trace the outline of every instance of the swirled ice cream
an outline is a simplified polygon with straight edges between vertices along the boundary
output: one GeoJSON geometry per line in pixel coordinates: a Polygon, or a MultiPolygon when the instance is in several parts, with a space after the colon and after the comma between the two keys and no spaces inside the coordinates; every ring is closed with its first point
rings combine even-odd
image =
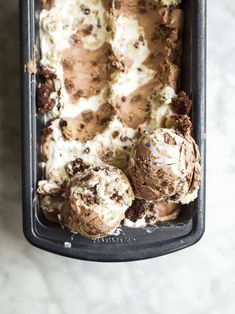
{"type": "Polygon", "coordinates": [[[117,228],[125,217],[126,210],[131,206],[134,196],[130,183],[124,174],[121,170],[112,166],[106,165],[104,166],[88,167],[81,172],[78,171],[75,176],[71,179],[69,186],[67,189],[67,199],[64,206],[61,211],[60,217],[61,225],[67,227],[72,231],[76,233],[78,232],[85,237],[93,239],[104,237],[117,228]]]}
{"type": "Polygon", "coordinates": [[[129,163],[129,172],[137,197],[144,200],[160,202],[160,201],[188,203],[192,201],[196,198],[200,182],[200,164],[199,166],[200,155],[196,143],[190,135],[183,136],[170,129],[164,129],[160,128],[152,132],[146,132],[133,147],[131,153],[129,163]]]}
{"type": "MultiPolygon", "coordinates": [[[[40,78],[37,100],[39,113],[44,115],[46,125],[43,133],[41,151],[44,180],[40,181],[38,189],[41,200],[41,206],[47,218],[60,221],[62,225],[91,238],[108,235],[121,221],[133,198],[127,195],[126,204],[110,225],[100,218],[101,208],[88,207],[89,215],[96,211],[99,232],[95,236],[93,226],[89,223],[85,226],[82,197],[85,192],[81,187],[84,173],[91,171],[84,167],[79,175],[68,170],[69,165],[79,160],[91,167],[112,168],[115,173],[123,172],[129,177],[135,191],[135,200],[131,208],[141,200],[143,206],[145,201],[150,209],[142,219],[146,223],[152,224],[159,220],[171,219],[177,216],[179,205],[172,206],[159,205],[159,201],[163,202],[169,197],[164,193],[158,197],[143,196],[136,188],[136,181],[130,167],[130,154],[133,161],[133,147],[146,132],[154,132],[160,128],[167,128],[181,136],[190,138],[191,122],[188,114],[191,108],[191,102],[183,92],[176,96],[179,83],[181,50],[182,46],[183,14],[179,0],[152,0],[148,1],[126,0],[44,0],[40,18],[40,41],[41,45],[40,78]],[[79,189],[80,201],[73,202],[73,189],[79,189]],[[158,203],[149,205],[156,198],[158,203]]],[[[104,170],[100,172],[92,172],[93,179],[105,184],[108,180],[104,170]]],[[[106,203],[107,212],[112,211],[113,204],[106,203]]],[[[180,203],[184,199],[177,199],[180,203]]]]}

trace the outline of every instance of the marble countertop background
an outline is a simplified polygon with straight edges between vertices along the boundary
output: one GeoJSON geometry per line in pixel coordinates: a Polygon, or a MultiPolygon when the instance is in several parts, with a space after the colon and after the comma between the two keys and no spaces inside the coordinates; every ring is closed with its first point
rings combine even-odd
{"type": "Polygon", "coordinates": [[[27,243],[22,234],[21,211],[20,132],[20,108],[18,18],[18,0],[0,0],[0,107],[0,255],[0,314],[19,314],[23,313],[48,314],[80,313],[99,314],[117,313],[166,314],[174,313],[187,314],[235,314],[235,206],[234,202],[235,160],[235,40],[235,1],[227,0],[208,0],[208,132],[207,137],[208,145],[207,168],[207,223],[205,236],[197,245],[174,254],[156,259],[141,262],[118,264],[101,264],[77,261],[57,256],[38,250],[27,243]]]}

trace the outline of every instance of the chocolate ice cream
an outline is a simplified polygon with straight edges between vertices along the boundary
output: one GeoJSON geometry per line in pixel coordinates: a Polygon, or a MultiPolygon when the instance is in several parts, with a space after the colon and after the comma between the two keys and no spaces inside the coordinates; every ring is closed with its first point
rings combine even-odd
{"type": "Polygon", "coordinates": [[[67,201],[65,205],[62,209],[60,218],[62,226],[69,228],[72,232],[79,233],[85,237],[92,239],[100,238],[105,236],[116,229],[125,217],[125,212],[132,203],[134,196],[128,180],[122,171],[114,167],[106,165],[108,166],[93,167],[89,167],[82,172],[78,172],[72,179],[67,192],[67,201]]]}
{"type": "Polygon", "coordinates": [[[129,164],[129,172],[137,198],[154,201],[165,201],[187,203],[191,202],[196,198],[200,180],[200,167],[199,163],[200,157],[197,145],[190,135],[179,135],[172,129],[159,129],[149,133],[147,131],[134,146],[131,152],[129,164]]]}
{"type": "Polygon", "coordinates": [[[140,225],[143,227],[146,225],[153,225],[158,222],[162,222],[172,220],[177,217],[181,210],[181,206],[180,204],[165,202],[158,202],[154,203],[154,202],[137,199],[133,203],[131,207],[127,210],[125,215],[126,217],[124,223],[125,226],[134,227],[140,225]]]}

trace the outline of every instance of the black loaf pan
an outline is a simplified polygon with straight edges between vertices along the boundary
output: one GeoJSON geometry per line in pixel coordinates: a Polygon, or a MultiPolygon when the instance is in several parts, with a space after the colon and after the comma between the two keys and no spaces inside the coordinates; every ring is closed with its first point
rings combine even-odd
{"type": "Polygon", "coordinates": [[[41,138],[42,123],[36,112],[36,76],[25,71],[25,66],[32,57],[34,45],[39,49],[39,41],[38,20],[41,1],[27,0],[21,0],[20,4],[21,20],[21,40],[22,58],[21,62],[22,82],[22,109],[23,139],[22,143],[23,159],[23,168],[22,172],[23,182],[23,227],[25,236],[31,244],[44,250],[66,256],[83,260],[113,262],[141,260],[164,255],[187,247],[198,242],[204,233],[205,217],[205,149],[206,129],[205,104],[206,96],[206,0],[183,0],[183,8],[185,12],[185,26],[183,42],[184,46],[183,51],[182,79],[181,88],[192,96],[193,104],[192,119],[194,128],[193,135],[199,145],[202,157],[202,182],[198,199],[189,205],[185,206],[181,214],[176,221],[166,223],[144,228],[133,229],[126,227],[122,228],[119,235],[112,235],[96,241],[87,240],[78,235],[74,235],[56,225],[51,224],[42,216],[36,191],[37,183],[41,176],[39,146],[41,138]]]}

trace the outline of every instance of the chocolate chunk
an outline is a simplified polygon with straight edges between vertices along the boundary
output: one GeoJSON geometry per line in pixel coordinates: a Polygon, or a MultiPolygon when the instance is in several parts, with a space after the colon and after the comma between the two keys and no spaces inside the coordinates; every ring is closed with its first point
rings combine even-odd
{"type": "MultiPolygon", "coordinates": [[[[54,80],[56,77],[55,73],[49,70],[41,70],[40,73],[41,83],[39,83],[37,90],[37,99],[38,111],[42,113],[50,112],[56,104],[56,100],[55,98],[51,98],[51,93],[56,92],[54,84],[54,80]]],[[[57,91],[58,97],[60,91],[57,91]]]]}
{"type": "Polygon", "coordinates": [[[147,11],[147,7],[146,9],[147,4],[145,0],[140,0],[142,1],[138,1],[139,12],[140,11],[142,13],[146,13],[147,11]]]}
{"type": "Polygon", "coordinates": [[[78,36],[76,35],[78,34],[74,34],[70,36],[70,40],[69,41],[72,46],[76,46],[79,42],[80,40],[78,36]]]}
{"type": "Polygon", "coordinates": [[[107,48],[109,49],[106,49],[105,54],[108,56],[112,56],[113,53],[111,48],[107,48]]]}
{"type": "Polygon", "coordinates": [[[114,7],[115,9],[120,10],[121,8],[121,1],[114,1],[114,7]]]}
{"type": "Polygon", "coordinates": [[[125,214],[126,218],[134,222],[135,222],[139,219],[143,218],[152,205],[151,205],[145,201],[137,199],[136,198],[133,202],[132,206],[127,210],[125,214]]]}
{"type": "Polygon", "coordinates": [[[120,139],[123,143],[124,142],[128,141],[128,137],[126,136],[122,137],[124,136],[121,136],[120,139]]]}
{"type": "Polygon", "coordinates": [[[70,119],[70,122],[67,118],[67,120],[61,119],[59,124],[62,131],[63,135],[66,140],[71,140],[76,138],[77,129],[73,122],[70,119]]]}
{"type": "Polygon", "coordinates": [[[97,166],[92,169],[94,172],[98,172],[101,168],[97,166]]]}
{"type": "Polygon", "coordinates": [[[67,91],[72,91],[70,90],[74,89],[74,85],[72,81],[66,78],[64,81],[65,87],[67,91]]]}
{"type": "Polygon", "coordinates": [[[83,92],[82,90],[81,90],[77,90],[76,94],[75,95],[80,98],[81,96],[82,98],[83,92]]]}
{"type": "Polygon", "coordinates": [[[84,162],[81,158],[78,158],[68,164],[66,168],[66,173],[67,171],[68,175],[73,176],[77,173],[79,172],[83,172],[84,170],[89,168],[89,165],[85,163],[84,162]]]}
{"type": "Polygon", "coordinates": [[[106,28],[106,31],[109,32],[112,30],[111,26],[108,25],[106,28]]]}
{"type": "Polygon", "coordinates": [[[170,198],[171,201],[178,201],[176,200],[180,199],[180,194],[177,193],[172,196],[170,198]]]}
{"type": "Polygon", "coordinates": [[[86,36],[90,35],[92,33],[93,27],[92,25],[87,25],[82,31],[83,35],[86,36]]]}
{"type": "Polygon", "coordinates": [[[114,139],[118,137],[119,133],[119,131],[114,131],[112,134],[112,136],[114,139]]]}
{"type": "Polygon", "coordinates": [[[100,124],[103,125],[109,122],[110,120],[110,118],[109,117],[105,117],[101,119],[100,124]]]}
{"type": "Polygon", "coordinates": [[[90,148],[88,146],[86,149],[85,147],[84,153],[89,154],[90,152],[90,148]]]}
{"type": "Polygon", "coordinates": [[[183,135],[189,134],[191,133],[192,125],[191,121],[189,117],[190,116],[184,115],[172,115],[174,116],[170,117],[169,121],[167,121],[166,126],[167,127],[173,128],[179,133],[183,135]]]}
{"type": "Polygon", "coordinates": [[[119,202],[123,200],[123,197],[119,195],[117,194],[119,193],[114,193],[110,198],[111,200],[115,200],[115,201],[119,202]]]}
{"type": "Polygon", "coordinates": [[[172,185],[168,184],[168,183],[167,181],[168,189],[168,190],[171,195],[174,191],[174,187],[172,185]]]}
{"type": "Polygon", "coordinates": [[[173,99],[172,104],[173,109],[177,114],[184,115],[188,115],[192,107],[192,102],[185,92],[182,91],[178,93],[177,97],[173,99]]]}
{"type": "Polygon", "coordinates": [[[162,181],[161,183],[162,187],[167,187],[168,185],[168,181],[162,181]]]}
{"type": "Polygon", "coordinates": [[[90,173],[88,174],[81,179],[81,181],[88,181],[94,176],[92,175],[94,174],[90,173]]]}
{"type": "Polygon", "coordinates": [[[67,127],[68,124],[66,120],[62,119],[61,119],[59,123],[60,128],[67,127]]]}
{"type": "Polygon", "coordinates": [[[52,92],[54,92],[54,87],[52,86],[50,86],[46,83],[42,84],[40,84],[37,90],[37,97],[38,111],[42,113],[50,112],[52,110],[56,103],[56,100],[51,98],[50,95],[51,97],[52,92]]]}
{"type": "Polygon", "coordinates": [[[137,49],[138,49],[139,45],[139,42],[136,42],[132,45],[137,49]]]}
{"type": "Polygon", "coordinates": [[[44,69],[46,70],[41,70],[40,73],[39,73],[44,82],[48,79],[52,79],[51,80],[56,78],[56,74],[49,70],[50,69],[44,69]]]}
{"type": "Polygon", "coordinates": [[[90,10],[91,9],[87,8],[83,10],[83,12],[85,15],[89,15],[90,14],[90,10]]]}

